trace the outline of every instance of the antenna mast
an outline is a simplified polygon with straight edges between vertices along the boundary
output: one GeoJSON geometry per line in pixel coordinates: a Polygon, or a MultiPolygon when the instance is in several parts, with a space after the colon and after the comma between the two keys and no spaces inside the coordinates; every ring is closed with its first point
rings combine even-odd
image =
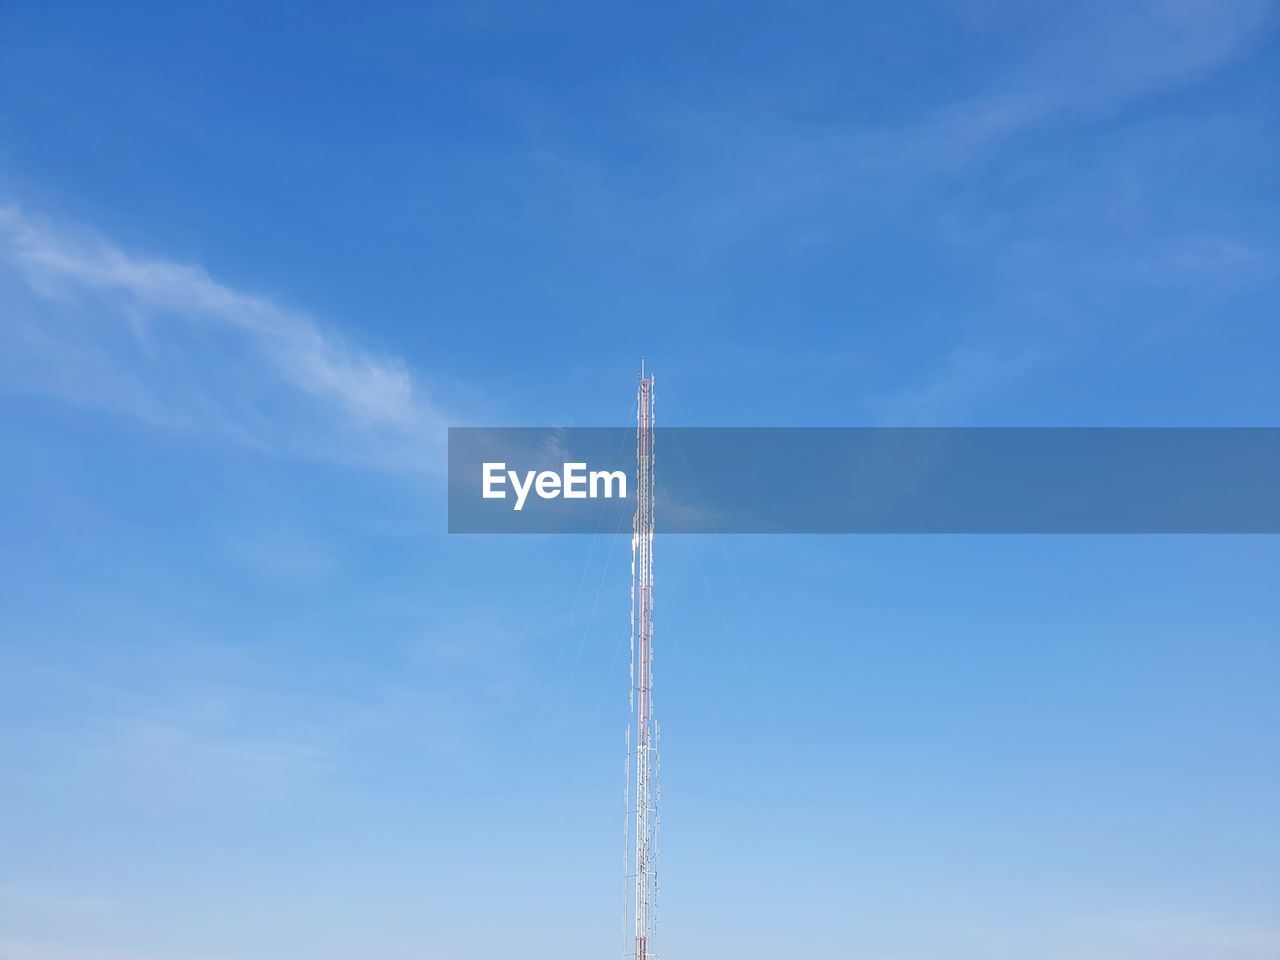
{"type": "Polygon", "coordinates": [[[634,900],[627,905],[634,923],[630,960],[656,960],[655,940],[657,929],[657,813],[658,737],[653,712],[652,677],[652,623],[653,595],[652,552],[654,528],[654,378],[645,376],[643,359],[637,395],[636,503],[632,543],[631,699],[636,737],[634,751],[636,800],[634,810],[628,810],[627,853],[628,879],[634,879],[634,900]]]}

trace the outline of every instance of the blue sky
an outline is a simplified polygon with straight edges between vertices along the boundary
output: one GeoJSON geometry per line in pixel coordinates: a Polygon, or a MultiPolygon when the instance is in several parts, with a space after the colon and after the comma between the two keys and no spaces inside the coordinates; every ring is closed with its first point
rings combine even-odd
{"type": "MultiPolygon", "coordinates": [[[[209,960],[618,956],[620,952],[627,541],[616,537],[451,538],[444,533],[442,438],[445,425],[625,425],[641,353],[657,372],[659,421],[687,425],[1275,425],[1280,351],[1280,43],[1273,6],[1249,0],[1128,4],[610,5],[384,7],[364,20],[330,6],[7,3],[0,8],[0,957],[4,960],[209,960]]],[[[657,546],[659,711],[664,729],[664,953],[896,960],[1271,960],[1280,955],[1280,591],[1280,546],[1266,537],[663,537],[657,546]]]]}

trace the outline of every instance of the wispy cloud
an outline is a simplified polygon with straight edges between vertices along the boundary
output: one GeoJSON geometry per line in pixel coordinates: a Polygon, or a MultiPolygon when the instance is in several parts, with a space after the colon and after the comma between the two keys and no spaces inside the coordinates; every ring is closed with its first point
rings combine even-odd
{"type": "Polygon", "coordinates": [[[67,914],[85,914],[96,917],[108,916],[120,908],[120,902],[114,898],[93,894],[88,895],[71,893],[36,891],[4,886],[0,888],[0,907],[10,907],[27,911],[46,910],[67,914]]]}
{"type": "Polygon", "coordinates": [[[141,953],[74,944],[9,940],[0,942],[0,960],[189,960],[185,957],[181,958],[153,953],[141,953]]]}
{"type": "Polygon", "coordinates": [[[1062,21],[1028,33],[1017,45],[1018,54],[999,57],[961,85],[938,87],[922,101],[850,122],[845,105],[863,99],[842,71],[795,69],[754,90],[747,81],[672,95],[624,93],[615,112],[626,116],[635,141],[653,144],[652,160],[663,169],[650,190],[636,191],[633,165],[618,166],[613,152],[598,149],[609,136],[584,136],[578,150],[566,144],[560,124],[538,155],[550,173],[563,177],[571,198],[606,231],[625,223],[634,242],[685,243],[697,254],[713,256],[760,233],[776,244],[780,224],[802,244],[810,234],[856,232],[897,200],[980,166],[1026,136],[1106,122],[1154,97],[1184,88],[1254,51],[1272,23],[1270,0],[1151,0],[1128,4],[1088,3],[1072,6],[1062,21]]]}
{"type": "Polygon", "coordinates": [[[895,426],[955,426],[994,395],[1032,372],[1047,360],[1044,351],[1029,349],[1017,350],[974,347],[954,350],[945,356],[939,369],[920,383],[876,397],[872,404],[883,423],[895,426]]]}
{"type": "Polygon", "coordinates": [[[1063,930],[1062,945],[1066,956],[1089,956],[1107,960],[1143,960],[1154,957],[1176,960],[1265,960],[1280,954],[1280,926],[1248,917],[1241,918],[1199,914],[1137,914],[1130,916],[1099,916],[1078,921],[1073,930],[1063,930]]]}
{"type": "Polygon", "coordinates": [[[101,406],[167,425],[211,428],[244,440],[300,452],[400,466],[434,467],[440,458],[446,415],[428,398],[402,359],[352,344],[313,316],[219,282],[199,266],[126,253],[108,240],[82,231],[56,227],[9,207],[0,209],[0,265],[12,270],[0,293],[5,298],[3,335],[21,361],[2,371],[10,386],[52,393],[83,404],[101,406]]]}

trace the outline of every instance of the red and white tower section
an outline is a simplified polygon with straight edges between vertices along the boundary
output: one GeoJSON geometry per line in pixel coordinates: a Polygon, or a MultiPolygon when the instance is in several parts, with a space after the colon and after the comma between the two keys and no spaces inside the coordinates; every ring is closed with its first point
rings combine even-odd
{"type": "MultiPolygon", "coordinates": [[[[628,745],[628,767],[634,761],[634,807],[628,800],[626,860],[628,885],[626,915],[630,960],[656,960],[658,827],[658,731],[653,713],[653,580],[652,557],[654,527],[654,377],[645,375],[642,367],[637,394],[636,501],[632,541],[631,684],[632,721],[628,729],[628,744],[632,730],[636,731],[634,751],[628,745]]],[[[632,779],[628,770],[628,789],[632,779]]]]}

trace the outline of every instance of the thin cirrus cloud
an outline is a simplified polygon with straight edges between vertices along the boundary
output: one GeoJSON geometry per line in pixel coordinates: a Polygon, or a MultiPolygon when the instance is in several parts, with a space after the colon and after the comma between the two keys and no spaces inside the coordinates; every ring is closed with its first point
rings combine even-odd
{"type": "MultiPolygon", "coordinates": [[[[580,193],[584,182],[596,185],[586,196],[603,208],[599,219],[641,221],[658,209],[653,228],[664,245],[671,243],[671,222],[686,223],[683,234],[702,252],[717,253],[794,217],[813,228],[815,211],[840,211],[819,233],[856,229],[895,196],[909,196],[1003,156],[1016,155],[1020,140],[1030,134],[1099,124],[1164,93],[1181,89],[1256,51],[1275,21],[1272,0],[1150,0],[1128,4],[1089,3],[1073,6],[1058,30],[1031,32],[1020,47],[1022,55],[1000,59],[968,86],[941,88],[931,101],[875,120],[851,121],[840,110],[854,96],[836,73],[801,74],[788,84],[771,81],[762,91],[733,87],[726,95],[713,88],[705,95],[640,101],[631,123],[663,144],[676,144],[657,207],[647,194],[640,210],[631,205],[627,179],[617,181],[608,162],[589,150],[549,149],[580,193]]],[[[968,17],[996,16],[972,10],[968,17]]]]}
{"type": "Polygon", "coordinates": [[[53,226],[10,207],[0,207],[0,296],[4,305],[1,333],[11,361],[0,367],[0,376],[9,389],[51,395],[81,405],[128,415],[156,425],[215,432],[241,441],[293,453],[389,467],[435,470],[440,461],[447,416],[428,399],[403,360],[353,345],[310,315],[216,281],[201,266],[132,255],[101,237],[53,226]]]}

